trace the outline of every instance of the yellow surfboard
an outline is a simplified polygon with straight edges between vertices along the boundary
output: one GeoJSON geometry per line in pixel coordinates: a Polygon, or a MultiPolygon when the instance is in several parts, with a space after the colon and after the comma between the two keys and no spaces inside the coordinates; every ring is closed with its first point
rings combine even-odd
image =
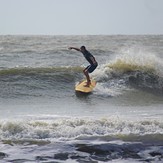
{"type": "Polygon", "coordinates": [[[75,91],[78,92],[87,93],[91,93],[96,85],[96,81],[95,80],[91,80],[91,83],[89,87],[84,86],[87,84],[87,80],[83,80],[85,81],[82,81],[75,86],[75,91]]]}

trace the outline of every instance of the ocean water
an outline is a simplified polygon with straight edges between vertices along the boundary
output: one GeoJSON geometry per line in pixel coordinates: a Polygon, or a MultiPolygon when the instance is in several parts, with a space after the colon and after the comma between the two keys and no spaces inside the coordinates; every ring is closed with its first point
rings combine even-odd
{"type": "Polygon", "coordinates": [[[12,36],[0,36],[0,162],[27,163],[33,162],[56,163],[66,162],[69,163],[77,162],[81,163],[113,162],[117,163],[142,162],[163,162],[163,35],[145,35],[125,36],[123,35],[105,36],[12,36]],[[84,78],[82,71],[88,64],[80,52],[72,50],[67,50],[69,46],[79,47],[85,45],[89,51],[93,54],[98,62],[99,66],[90,76],[97,81],[97,85],[92,93],[88,95],[79,94],[75,93],[74,88],[76,84],[84,78]]]}

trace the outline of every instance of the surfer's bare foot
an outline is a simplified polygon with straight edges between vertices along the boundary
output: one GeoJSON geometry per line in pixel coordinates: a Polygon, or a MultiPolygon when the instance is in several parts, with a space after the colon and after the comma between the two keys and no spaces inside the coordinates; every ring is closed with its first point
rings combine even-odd
{"type": "Polygon", "coordinates": [[[89,81],[86,83],[87,84],[83,86],[85,87],[89,87],[91,83],[91,81],[89,81]]]}

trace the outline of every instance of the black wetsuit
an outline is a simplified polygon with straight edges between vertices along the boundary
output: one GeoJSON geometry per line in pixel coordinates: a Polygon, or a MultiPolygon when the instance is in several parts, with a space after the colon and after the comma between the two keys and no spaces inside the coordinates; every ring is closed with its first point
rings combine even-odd
{"type": "Polygon", "coordinates": [[[91,58],[93,58],[95,60],[94,56],[88,51],[86,50],[83,52],[82,52],[87,61],[91,64],[90,65],[86,67],[86,71],[87,69],[89,73],[91,73],[95,70],[98,65],[97,62],[95,63],[94,64],[91,58]]]}

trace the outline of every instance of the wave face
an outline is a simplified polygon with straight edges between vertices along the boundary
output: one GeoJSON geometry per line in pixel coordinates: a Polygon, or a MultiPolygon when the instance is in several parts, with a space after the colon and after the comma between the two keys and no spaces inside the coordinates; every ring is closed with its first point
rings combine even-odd
{"type": "MultiPolygon", "coordinates": [[[[104,85],[106,89],[113,88],[115,91],[115,95],[119,93],[115,89],[122,87],[127,89],[131,86],[135,88],[149,91],[158,94],[162,95],[163,91],[163,74],[162,70],[163,64],[158,57],[151,55],[146,56],[148,57],[142,57],[139,55],[130,55],[126,54],[124,55],[120,55],[106,63],[99,66],[94,73],[91,74],[91,77],[98,81],[99,87],[97,85],[97,90],[102,91],[103,88],[99,85],[104,85]]],[[[17,95],[28,95],[33,91],[53,89],[57,89],[61,91],[61,93],[65,89],[70,89],[76,82],[81,80],[82,76],[82,71],[84,67],[82,66],[58,66],[56,67],[22,67],[2,69],[0,70],[1,82],[1,97],[8,97],[8,94],[12,95],[10,91],[11,89],[14,96],[15,96],[14,92],[20,90],[20,92],[16,92],[17,95]],[[30,92],[26,94],[22,92],[30,92]]],[[[121,90],[118,91],[122,92],[121,90]]]]}

